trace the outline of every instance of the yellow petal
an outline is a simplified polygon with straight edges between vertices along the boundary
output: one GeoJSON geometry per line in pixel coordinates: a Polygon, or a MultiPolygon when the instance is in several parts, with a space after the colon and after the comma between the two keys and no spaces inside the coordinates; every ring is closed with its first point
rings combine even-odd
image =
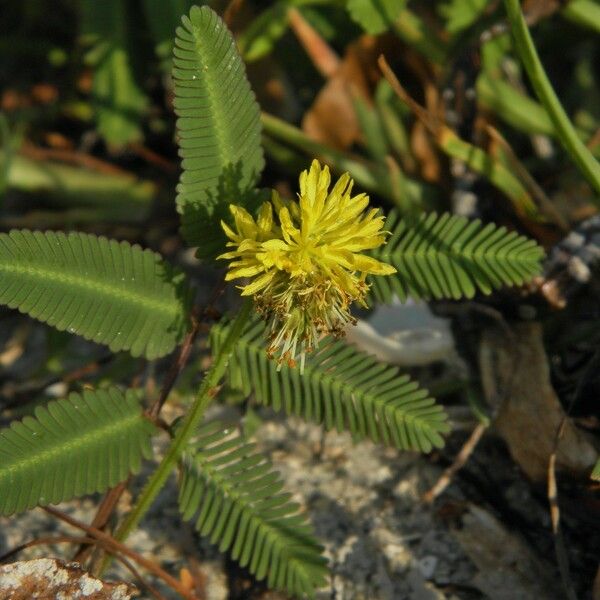
{"type": "Polygon", "coordinates": [[[258,233],[256,224],[253,218],[243,207],[233,204],[228,206],[234,218],[237,230],[245,238],[256,239],[258,233]]]}
{"type": "Polygon", "coordinates": [[[261,243],[261,247],[266,250],[275,250],[286,251],[290,250],[290,246],[282,240],[278,239],[272,239],[261,243]]]}
{"type": "Polygon", "coordinates": [[[391,265],[387,264],[365,255],[355,254],[353,259],[355,269],[362,272],[380,275],[389,275],[395,273],[396,269],[391,265]]]}
{"type": "Polygon", "coordinates": [[[237,251],[231,251],[233,252],[228,252],[221,254],[215,258],[218,259],[216,260],[223,259],[231,260],[238,257],[239,256],[237,251]]]}
{"type": "Polygon", "coordinates": [[[272,230],[273,224],[273,208],[271,202],[264,202],[261,206],[258,217],[257,222],[259,229],[263,232],[267,233],[272,230]]]}
{"type": "Polygon", "coordinates": [[[250,252],[255,252],[261,245],[252,239],[243,239],[238,245],[237,250],[239,254],[250,252]]]}
{"type": "Polygon", "coordinates": [[[220,222],[222,228],[229,239],[235,242],[240,240],[240,236],[233,231],[222,219],[220,222]]]}
{"type": "Polygon", "coordinates": [[[226,276],[226,279],[229,280],[242,277],[252,277],[259,274],[264,272],[265,268],[262,264],[255,264],[257,265],[245,266],[241,267],[232,269],[229,270],[226,276]]]}
{"type": "Polygon", "coordinates": [[[294,238],[298,238],[301,232],[296,228],[294,226],[288,210],[288,209],[284,207],[281,210],[279,214],[279,220],[280,218],[282,232],[285,240],[288,244],[294,244],[295,242],[294,238]]]}
{"type": "Polygon", "coordinates": [[[281,198],[279,194],[276,190],[272,190],[271,198],[271,202],[275,208],[276,213],[278,214],[279,212],[285,205],[284,201],[281,198]]]}
{"type": "Polygon", "coordinates": [[[267,286],[272,280],[275,274],[275,271],[270,271],[262,275],[246,286],[244,287],[241,295],[244,296],[253,295],[267,286]]]}
{"type": "Polygon", "coordinates": [[[327,194],[330,182],[330,172],[327,166],[322,167],[316,159],[312,161],[309,171],[303,171],[300,177],[300,205],[303,210],[315,209],[320,213],[327,194]]]}
{"type": "Polygon", "coordinates": [[[377,248],[385,243],[385,236],[381,235],[375,235],[377,236],[361,237],[356,237],[349,240],[344,243],[344,247],[349,250],[353,252],[361,252],[365,250],[377,248]]]}
{"type": "Polygon", "coordinates": [[[351,198],[347,206],[345,211],[344,216],[347,220],[353,220],[365,210],[369,203],[369,197],[363,193],[351,198]]]}
{"type": "Polygon", "coordinates": [[[344,196],[349,195],[352,189],[354,183],[348,172],[342,174],[334,186],[330,193],[328,198],[328,202],[333,201],[338,203],[342,200],[344,196]]]}

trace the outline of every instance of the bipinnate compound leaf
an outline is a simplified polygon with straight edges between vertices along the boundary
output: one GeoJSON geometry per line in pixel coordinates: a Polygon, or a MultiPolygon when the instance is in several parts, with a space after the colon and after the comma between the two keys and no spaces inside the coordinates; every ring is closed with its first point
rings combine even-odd
{"type": "Polygon", "coordinates": [[[34,416],[28,416],[0,431],[0,515],[8,515],[38,506],[54,504],[86,494],[103,491],[126,479],[129,474],[139,471],[142,458],[148,458],[151,453],[150,438],[156,429],[143,415],[138,395],[130,390],[124,394],[115,387],[106,390],[86,391],[36,408],[34,416]]]}
{"type": "Polygon", "coordinates": [[[255,450],[254,446],[216,421],[202,426],[195,441],[182,457],[179,502],[180,510],[185,520],[192,520],[197,531],[245,567],[259,580],[266,579],[268,587],[283,590],[297,597],[314,597],[315,590],[326,583],[327,570],[321,547],[315,539],[310,525],[298,505],[290,500],[290,494],[283,492],[283,481],[267,460],[255,450]]]}
{"type": "Polygon", "coordinates": [[[27,230],[15,230],[0,234],[0,303],[25,313],[60,330],[65,330],[96,342],[108,345],[112,351],[127,350],[133,355],[153,359],[169,353],[182,338],[187,328],[190,293],[182,273],[177,273],[155,253],[130,244],[82,233],[34,232],[27,230]]]}
{"type": "Polygon", "coordinates": [[[264,165],[261,137],[260,111],[246,76],[245,67],[237,51],[234,39],[224,23],[210,8],[194,6],[176,30],[172,75],[174,81],[178,139],[183,170],[178,187],[177,207],[181,215],[183,236],[193,246],[198,246],[198,255],[202,257],[214,256],[225,247],[225,238],[219,220],[229,218],[228,207],[230,203],[250,206],[255,199],[255,187],[264,165]]]}
{"type": "Polygon", "coordinates": [[[448,214],[439,215],[432,213],[423,215],[418,219],[402,219],[396,211],[391,211],[386,221],[385,229],[391,233],[385,245],[373,251],[373,256],[396,267],[397,273],[391,276],[370,278],[373,294],[379,301],[389,302],[395,295],[403,302],[408,297],[430,299],[447,299],[472,298],[478,291],[487,294],[505,286],[522,285],[541,272],[541,262],[544,257],[544,251],[535,241],[495,225],[448,214]]]}
{"type": "MultiPolygon", "coordinates": [[[[324,339],[316,351],[307,356],[303,375],[298,367],[278,366],[277,362],[266,356],[265,323],[256,320],[246,328],[231,357],[228,370],[228,381],[232,388],[250,396],[252,392],[257,402],[324,425],[326,429],[349,430],[357,440],[366,438],[402,449],[429,452],[432,448],[444,446],[443,434],[449,430],[446,413],[424,389],[406,375],[400,375],[398,368],[382,363],[340,340],[324,339]]],[[[226,320],[211,329],[211,348],[215,354],[225,339],[229,325],[226,320]]]]}

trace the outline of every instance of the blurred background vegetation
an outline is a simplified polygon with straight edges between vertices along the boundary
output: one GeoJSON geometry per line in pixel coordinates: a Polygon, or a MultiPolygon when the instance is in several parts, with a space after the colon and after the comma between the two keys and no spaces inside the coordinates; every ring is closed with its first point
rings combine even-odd
{"type": "MultiPolygon", "coordinates": [[[[318,156],[337,172],[350,171],[361,191],[369,192],[374,203],[403,215],[446,211],[497,223],[533,237],[549,251],[550,261],[533,299],[521,291],[509,291],[491,300],[479,298],[463,314],[443,302],[433,309],[452,318],[460,352],[469,359],[471,381],[457,385],[466,398],[481,395],[476,364],[480,331],[474,312],[491,320],[530,317],[541,320],[548,359],[540,369],[550,373],[561,404],[587,433],[599,433],[600,285],[584,270],[600,256],[600,224],[592,220],[600,205],[600,197],[564,150],[551,119],[534,92],[513,45],[502,0],[237,0],[205,2],[179,0],[0,0],[0,211],[2,228],[77,229],[135,242],[154,249],[189,270],[198,268],[179,236],[174,194],[179,172],[170,76],[172,41],[180,18],[194,4],[209,4],[222,15],[234,33],[262,111],[267,166],[263,183],[289,197],[296,193],[297,174],[318,156]],[[383,75],[378,60],[383,54],[400,85],[395,90],[383,75]],[[557,246],[575,228],[571,242],[557,246]]],[[[595,157],[600,159],[600,3],[595,0],[524,0],[522,7],[543,65],[579,137],[595,157]]],[[[108,357],[102,350],[67,352],[72,337],[47,329],[44,354],[34,368],[4,370],[2,405],[21,410],[19,402],[55,383],[84,382],[89,376],[118,381],[120,374],[143,373],[146,367],[126,356],[108,357]]],[[[588,480],[571,494],[587,503],[585,519],[575,499],[568,531],[571,540],[586,538],[586,550],[570,552],[580,568],[575,584],[588,591],[595,572],[589,522],[598,523],[598,503],[588,480]]],[[[10,341],[0,355],[0,366],[7,367],[42,340],[24,318],[2,338],[10,341]]],[[[197,368],[183,373],[179,390],[193,390],[197,368]]],[[[14,319],[14,313],[4,310],[0,316],[14,319]]],[[[434,391],[444,397],[443,386],[434,391]]]]}
{"type": "MultiPolygon", "coordinates": [[[[224,15],[236,37],[264,114],[264,142],[270,159],[266,177],[291,193],[296,172],[314,155],[326,159],[337,171],[350,170],[360,186],[384,205],[395,206],[405,214],[434,208],[513,224],[550,246],[575,222],[595,212],[598,200],[560,147],[550,118],[533,94],[512,47],[501,2],[493,0],[442,0],[435,2],[408,2],[400,0],[279,0],[274,2],[236,1],[207,3],[224,15]],[[376,58],[383,53],[406,91],[424,109],[417,112],[399,98],[381,74],[376,58]]],[[[2,2],[0,85],[2,160],[0,184],[5,225],[103,227],[118,223],[137,226],[158,215],[164,233],[177,230],[172,200],[178,171],[169,73],[173,33],[182,14],[190,8],[190,0],[65,0],[12,2],[2,2]]],[[[598,69],[600,5],[593,0],[531,0],[522,5],[541,59],[578,133],[595,155],[600,155],[598,69]]]]}

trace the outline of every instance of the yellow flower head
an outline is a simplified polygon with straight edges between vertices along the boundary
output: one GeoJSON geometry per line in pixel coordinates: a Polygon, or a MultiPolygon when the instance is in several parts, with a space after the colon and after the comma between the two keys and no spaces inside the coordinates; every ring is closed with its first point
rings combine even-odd
{"type": "Polygon", "coordinates": [[[367,210],[369,199],[365,193],[351,197],[353,182],[348,173],[341,176],[330,192],[330,171],[314,159],[309,170],[301,173],[299,201],[283,201],[274,191],[271,202],[263,202],[256,220],[242,207],[230,205],[235,224],[235,231],[222,221],[222,226],[229,240],[227,246],[233,249],[218,258],[231,260],[226,279],[251,278],[248,284],[240,288],[243,296],[253,296],[260,314],[271,323],[268,355],[279,353],[278,362],[294,366],[298,355],[303,369],[305,354],[316,347],[321,336],[325,334],[342,335],[345,325],[356,322],[350,312],[350,304],[355,300],[364,306],[368,286],[365,280],[368,274],[387,275],[395,272],[394,267],[360,253],[385,244],[386,232],[382,231],[384,220],[373,207],[367,210]]]}

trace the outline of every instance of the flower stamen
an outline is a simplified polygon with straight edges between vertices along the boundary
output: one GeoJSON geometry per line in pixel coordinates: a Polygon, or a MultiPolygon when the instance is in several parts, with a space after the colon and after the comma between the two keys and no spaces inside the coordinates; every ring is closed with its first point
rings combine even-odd
{"type": "Polygon", "coordinates": [[[303,373],[306,354],[312,352],[323,335],[343,336],[345,326],[357,323],[349,309],[354,301],[366,307],[367,275],[389,275],[396,272],[394,267],[361,253],[385,244],[386,232],[382,231],[384,219],[376,209],[367,210],[368,198],[364,193],[351,197],[353,181],[346,172],[329,192],[330,171],[314,159],[309,170],[301,174],[298,201],[283,201],[274,190],[271,201],[263,203],[256,221],[245,209],[234,205],[229,206],[236,226],[232,227],[223,222],[223,229],[229,240],[227,247],[231,249],[218,258],[231,260],[226,280],[248,277],[251,281],[240,288],[243,296],[254,296],[257,311],[269,324],[267,355],[272,359],[277,355],[278,369],[284,364],[291,368],[297,366],[297,356],[303,373]]]}

